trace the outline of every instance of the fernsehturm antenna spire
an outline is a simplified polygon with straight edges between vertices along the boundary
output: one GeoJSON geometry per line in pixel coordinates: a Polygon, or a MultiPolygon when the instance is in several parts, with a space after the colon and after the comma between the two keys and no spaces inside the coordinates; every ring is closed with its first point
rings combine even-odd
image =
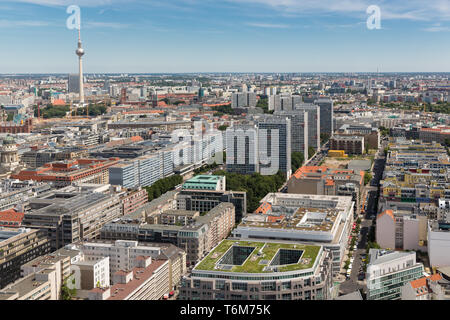
{"type": "Polygon", "coordinates": [[[83,76],[82,57],[85,53],[83,47],[82,49],[81,34],[81,26],[78,26],[78,49],[77,47],[76,53],[79,58],[79,92],[80,98],[79,96],[80,104],[84,104],[84,95],[83,76]]]}

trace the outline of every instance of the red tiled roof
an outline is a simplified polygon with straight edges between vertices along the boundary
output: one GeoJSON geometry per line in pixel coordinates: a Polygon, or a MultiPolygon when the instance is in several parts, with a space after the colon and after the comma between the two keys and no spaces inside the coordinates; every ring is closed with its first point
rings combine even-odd
{"type": "Polygon", "coordinates": [[[4,211],[0,212],[0,226],[8,226],[10,227],[15,225],[13,224],[8,224],[11,223],[19,223],[15,226],[20,226],[22,222],[24,217],[24,213],[22,212],[17,212],[13,209],[11,209],[4,211]]]}
{"type": "Polygon", "coordinates": [[[377,218],[378,219],[385,215],[386,215],[390,216],[393,220],[395,219],[394,216],[393,210],[389,209],[387,210],[386,210],[379,214],[377,218]]]}
{"type": "Polygon", "coordinates": [[[111,287],[111,297],[107,300],[123,300],[127,298],[131,293],[139,287],[145,282],[153,275],[154,271],[164,264],[168,260],[153,260],[151,265],[146,268],[133,268],[133,279],[126,284],[116,284],[111,287]]]}

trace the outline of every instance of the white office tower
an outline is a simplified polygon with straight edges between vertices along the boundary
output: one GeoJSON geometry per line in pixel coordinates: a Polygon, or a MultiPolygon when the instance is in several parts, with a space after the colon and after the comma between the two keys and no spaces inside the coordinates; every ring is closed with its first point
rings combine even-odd
{"type": "Polygon", "coordinates": [[[78,47],[76,51],[76,53],[79,58],[79,96],[80,94],[79,101],[80,105],[84,104],[84,95],[83,76],[82,57],[85,53],[84,49],[82,48],[81,35],[80,28],[79,26],[78,33],[78,47]]]}

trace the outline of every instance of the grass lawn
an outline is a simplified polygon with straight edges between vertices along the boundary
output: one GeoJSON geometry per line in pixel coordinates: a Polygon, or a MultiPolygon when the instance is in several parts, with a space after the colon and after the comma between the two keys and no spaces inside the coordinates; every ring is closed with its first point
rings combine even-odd
{"type": "Polygon", "coordinates": [[[279,268],[280,272],[304,269],[311,268],[313,265],[320,249],[320,246],[312,246],[297,244],[266,243],[262,242],[240,241],[224,240],[194,269],[199,270],[215,270],[214,268],[217,263],[232,245],[236,242],[241,246],[255,247],[255,250],[251,254],[243,265],[237,266],[233,266],[231,270],[216,269],[218,270],[230,272],[257,273],[271,272],[262,270],[268,265],[266,264],[260,264],[260,260],[267,260],[268,264],[278,251],[280,249],[298,249],[304,251],[301,259],[310,259],[310,263],[306,264],[299,263],[285,266],[279,268]],[[262,248],[262,255],[257,257],[257,254],[262,248]]]}

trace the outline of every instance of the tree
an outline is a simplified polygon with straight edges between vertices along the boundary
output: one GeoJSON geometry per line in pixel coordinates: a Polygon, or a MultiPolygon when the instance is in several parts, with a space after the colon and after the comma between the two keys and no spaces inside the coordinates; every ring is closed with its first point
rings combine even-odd
{"type": "Polygon", "coordinates": [[[326,143],[329,139],[330,138],[330,134],[326,133],[321,133],[320,136],[321,144],[322,144],[326,143]]]}
{"type": "Polygon", "coordinates": [[[273,110],[269,111],[268,106],[268,98],[260,98],[256,106],[256,107],[263,109],[264,113],[270,114],[273,113],[273,110]]]}
{"type": "Polygon", "coordinates": [[[277,192],[286,181],[285,175],[280,170],[276,175],[268,176],[264,176],[258,173],[254,173],[250,175],[244,175],[222,171],[216,171],[213,175],[222,175],[226,176],[226,190],[243,191],[247,193],[247,212],[254,212],[259,206],[260,200],[269,193],[273,192],[277,192]]]}
{"type": "MultiPolygon", "coordinates": [[[[61,299],[64,300],[70,300],[74,297],[76,296],[76,292],[77,292],[76,288],[70,289],[67,284],[68,278],[66,278],[63,283],[61,287],[61,299]]],[[[75,279],[72,279],[72,284],[75,284],[75,279]]]]}
{"type": "Polygon", "coordinates": [[[311,147],[308,147],[308,158],[312,158],[316,152],[315,148],[311,147]]]}
{"type": "Polygon", "coordinates": [[[390,132],[390,130],[389,129],[382,126],[380,127],[379,128],[380,132],[382,136],[389,136],[390,132]]]}
{"type": "Polygon", "coordinates": [[[163,194],[175,188],[175,187],[183,182],[183,178],[179,175],[172,175],[174,176],[167,177],[159,180],[150,186],[145,187],[146,190],[148,194],[148,200],[149,202],[159,197],[163,194]]]}
{"type": "Polygon", "coordinates": [[[294,172],[303,165],[304,160],[304,156],[302,152],[293,152],[291,155],[291,163],[292,171],[294,172]]]}
{"type": "Polygon", "coordinates": [[[372,174],[368,173],[370,172],[365,172],[364,177],[364,185],[367,185],[372,179],[372,174]]]}

